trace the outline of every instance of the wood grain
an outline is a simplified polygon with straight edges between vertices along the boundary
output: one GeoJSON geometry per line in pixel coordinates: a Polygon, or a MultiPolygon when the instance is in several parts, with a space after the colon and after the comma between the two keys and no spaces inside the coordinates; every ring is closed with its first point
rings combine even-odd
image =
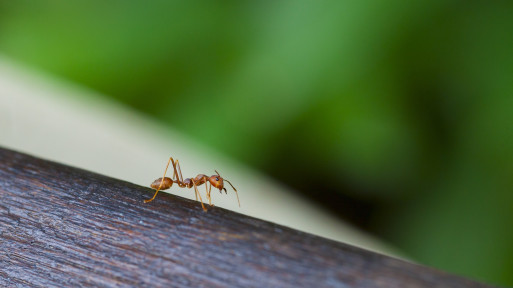
{"type": "Polygon", "coordinates": [[[225,287],[491,287],[486,285],[430,268],[406,262],[218,208],[203,212],[197,202],[162,193],[155,201],[144,205],[143,200],[152,196],[151,189],[0,148],[0,286],[5,287],[225,287]]]}

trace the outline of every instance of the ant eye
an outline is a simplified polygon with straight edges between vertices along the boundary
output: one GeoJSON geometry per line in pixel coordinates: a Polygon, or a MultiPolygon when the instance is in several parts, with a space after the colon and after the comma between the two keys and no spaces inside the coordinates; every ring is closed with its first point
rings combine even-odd
{"type": "Polygon", "coordinates": [[[216,177],[216,181],[219,181],[219,177],[216,177]]]}

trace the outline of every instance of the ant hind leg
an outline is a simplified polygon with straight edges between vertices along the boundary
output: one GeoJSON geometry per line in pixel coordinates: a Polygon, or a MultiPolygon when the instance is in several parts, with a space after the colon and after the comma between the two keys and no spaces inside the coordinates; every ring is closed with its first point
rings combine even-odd
{"type": "MultiPolygon", "coordinates": [[[[166,166],[163,177],[162,178],[161,182],[158,188],[151,199],[148,199],[144,200],[144,203],[147,203],[153,201],[157,195],[161,188],[165,178],[170,162],[174,160],[172,159],[174,158],[170,157],[166,166]]],[[[176,168],[174,168],[173,178],[175,177],[176,173],[176,168]]],[[[173,167],[175,167],[175,163],[173,161],[173,167]]]]}

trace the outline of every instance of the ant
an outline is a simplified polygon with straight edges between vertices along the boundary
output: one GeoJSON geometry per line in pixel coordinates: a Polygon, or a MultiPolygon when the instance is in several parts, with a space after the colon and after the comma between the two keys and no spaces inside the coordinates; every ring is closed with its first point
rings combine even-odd
{"type": "Polygon", "coordinates": [[[205,212],[207,210],[204,205],[200,194],[198,191],[197,186],[205,184],[207,198],[210,206],[214,206],[211,202],[210,192],[212,186],[218,189],[221,194],[223,189],[227,195],[227,191],[224,187],[224,181],[228,182],[235,192],[237,196],[238,203],[240,208],[240,203],[237,191],[230,181],[222,178],[216,170],[217,175],[208,176],[204,174],[199,174],[194,178],[186,178],[184,181],[179,163],[179,162],[170,157],[165,169],[164,176],[155,180],[150,186],[157,190],[151,199],[144,200],[144,204],[153,201],[160,190],[165,190],[170,188],[175,183],[182,188],[190,188],[194,187],[195,191],[196,201],[198,200],[198,195],[202,207],[205,212]],[[170,163],[172,163],[174,172],[173,173],[173,178],[165,177],[170,163]],[[211,185],[207,188],[207,182],[211,185]],[[176,181],[172,179],[176,177],[176,181]]]}

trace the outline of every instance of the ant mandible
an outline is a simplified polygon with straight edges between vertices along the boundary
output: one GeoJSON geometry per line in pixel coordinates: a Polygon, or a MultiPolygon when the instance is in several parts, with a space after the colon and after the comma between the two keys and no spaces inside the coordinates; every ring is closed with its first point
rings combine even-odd
{"type": "Polygon", "coordinates": [[[186,178],[184,181],[179,163],[179,162],[170,157],[166,166],[163,177],[156,179],[150,186],[157,190],[151,199],[144,200],[144,204],[153,201],[160,190],[165,190],[170,188],[175,183],[182,188],[190,188],[194,187],[195,191],[196,201],[198,200],[198,195],[202,207],[205,212],[207,210],[204,205],[200,193],[196,187],[205,184],[207,198],[210,206],[213,206],[210,195],[212,186],[218,189],[221,194],[223,189],[227,195],[227,191],[224,187],[224,181],[228,182],[235,192],[237,197],[238,203],[240,208],[240,203],[237,191],[230,181],[222,178],[216,170],[217,175],[208,176],[204,174],[199,174],[194,178],[186,178]],[[174,172],[172,178],[166,177],[166,174],[170,163],[172,163],[174,172]],[[211,185],[207,188],[207,182],[211,185]],[[176,177],[176,181],[172,179],[176,177]]]}

